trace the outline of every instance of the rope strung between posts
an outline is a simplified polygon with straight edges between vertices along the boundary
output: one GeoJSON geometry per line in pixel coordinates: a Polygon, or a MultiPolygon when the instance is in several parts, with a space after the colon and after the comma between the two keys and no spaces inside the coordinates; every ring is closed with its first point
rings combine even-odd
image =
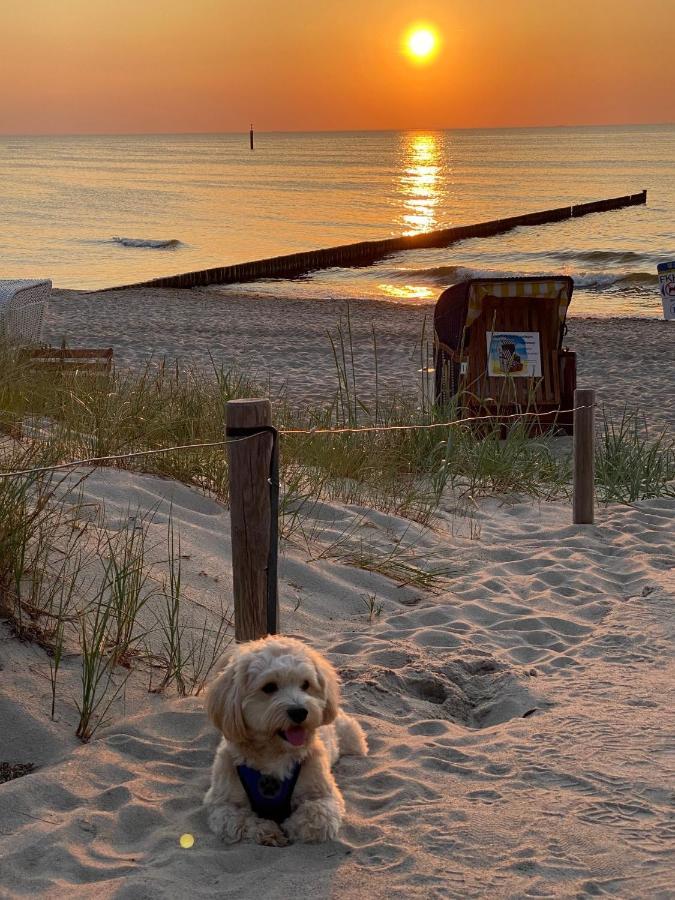
{"type": "Polygon", "coordinates": [[[139,451],[135,451],[123,454],[116,454],[105,456],[91,457],[53,465],[6,472],[0,472],[0,478],[25,475],[38,474],[78,467],[82,465],[96,465],[107,462],[117,461],[177,451],[218,447],[225,446],[229,441],[214,442],[183,445],[139,451]]]}
{"type": "MultiPolygon", "coordinates": [[[[405,425],[381,425],[354,427],[297,429],[279,429],[275,431],[279,436],[298,435],[312,436],[317,435],[332,435],[400,431],[428,430],[453,427],[470,423],[497,419],[501,421],[531,417],[540,418],[554,415],[556,411],[549,412],[526,412],[502,415],[497,413],[436,423],[405,425]]],[[[148,450],[133,451],[128,453],[85,458],[57,464],[20,470],[0,472],[0,478],[14,477],[51,472],[84,466],[95,466],[105,463],[156,455],[165,453],[223,447],[229,444],[252,439],[256,436],[257,432],[246,436],[234,437],[221,441],[173,446],[148,450]]],[[[591,408],[587,406],[579,406],[563,411],[567,414],[591,408]]]]}
{"type": "MultiPolygon", "coordinates": [[[[553,415],[560,410],[549,411],[527,412],[508,414],[490,414],[453,420],[449,422],[407,425],[348,427],[336,428],[299,430],[289,429],[280,429],[278,434],[283,435],[303,434],[307,435],[324,434],[362,433],[371,432],[422,430],[450,427],[469,423],[494,419],[504,420],[509,419],[519,419],[527,417],[545,417],[553,415]]],[[[562,412],[569,413],[588,408],[584,406],[579,406],[562,412]]]]}

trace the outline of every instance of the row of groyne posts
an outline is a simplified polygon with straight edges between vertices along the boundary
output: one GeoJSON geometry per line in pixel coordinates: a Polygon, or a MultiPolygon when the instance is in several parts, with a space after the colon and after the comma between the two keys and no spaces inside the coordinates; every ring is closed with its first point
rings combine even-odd
{"type": "MultiPolygon", "coordinates": [[[[230,481],[230,505],[235,637],[238,642],[256,639],[279,631],[278,576],[277,569],[278,552],[279,476],[278,433],[272,424],[272,408],[268,399],[242,399],[226,403],[226,436],[229,455],[230,481]]],[[[594,518],[595,390],[577,389],[574,396],[573,427],[573,483],[572,516],[574,525],[593,525],[594,518]]],[[[449,428],[457,423],[445,423],[449,428]]]]}
{"type": "Polygon", "coordinates": [[[487,221],[481,223],[373,241],[367,241],[314,250],[169,276],[123,286],[125,288],[151,287],[164,288],[188,288],[250,282],[268,278],[293,278],[326,268],[366,266],[396,253],[419,249],[443,248],[466,239],[495,236],[520,227],[529,227],[547,224],[646,203],[647,190],[639,193],[487,221]]]}

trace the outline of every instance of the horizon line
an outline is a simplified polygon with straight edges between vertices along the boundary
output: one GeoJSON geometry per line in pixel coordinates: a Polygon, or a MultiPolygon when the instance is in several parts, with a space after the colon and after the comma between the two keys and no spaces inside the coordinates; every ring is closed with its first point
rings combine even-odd
{"type": "MultiPolygon", "coordinates": [[[[393,128],[286,129],[254,129],[256,134],[382,134],[421,132],[490,131],[563,130],[606,128],[675,127],[674,121],[648,122],[576,123],[569,124],[541,125],[460,126],[393,128]]],[[[126,137],[246,135],[251,128],[248,127],[242,130],[186,131],[101,131],[25,132],[0,132],[0,138],[53,137],[126,137]]]]}

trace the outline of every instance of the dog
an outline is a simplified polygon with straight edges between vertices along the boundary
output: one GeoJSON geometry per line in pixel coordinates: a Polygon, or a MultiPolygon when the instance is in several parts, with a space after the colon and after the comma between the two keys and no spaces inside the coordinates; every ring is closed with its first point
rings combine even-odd
{"type": "Polygon", "coordinates": [[[223,736],[212,767],[211,783],[204,800],[209,826],[226,844],[248,839],[267,846],[283,846],[294,841],[313,843],[333,840],[337,836],[344,813],[344,801],[330,769],[341,755],[367,755],[366,737],[357,721],[341,711],[338,677],[329,661],[297,639],[273,636],[239,645],[208,690],[206,707],[210,719],[223,736]]]}

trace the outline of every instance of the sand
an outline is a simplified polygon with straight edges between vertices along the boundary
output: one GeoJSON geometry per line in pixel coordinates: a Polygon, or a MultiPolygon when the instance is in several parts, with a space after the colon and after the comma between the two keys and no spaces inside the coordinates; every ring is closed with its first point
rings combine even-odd
{"type": "MultiPolygon", "coordinates": [[[[147,898],[420,898],[609,896],[667,898],[675,880],[672,822],[674,704],[673,620],[675,587],[672,530],[675,499],[600,507],[595,526],[572,526],[569,504],[496,497],[466,510],[447,497],[433,530],[373,510],[326,503],[314,509],[314,545],[285,544],[280,565],[281,618],[284,631],[308,639],[328,655],[341,673],[345,706],[363,722],[372,750],[368,759],[342,759],[335,770],[347,804],[346,824],[335,843],[274,849],[249,844],[225,847],[208,831],[201,805],[218,737],[204,716],[202,698],[161,698],[134,681],[113,710],[113,722],[85,747],[72,738],[77,671],[74,662],[65,670],[56,723],[49,719],[48,659],[43,652],[0,631],[0,760],[38,764],[35,772],[0,786],[0,897],[147,898]],[[447,570],[431,590],[399,585],[382,575],[349,566],[339,558],[343,541],[416,555],[419,565],[447,570]],[[195,846],[182,850],[178,838],[192,833],[195,846]],[[375,615],[368,614],[368,597],[375,597],[375,615]]],[[[181,535],[185,586],[191,605],[214,620],[229,595],[231,569],[228,513],[216,501],[160,477],[100,469],[86,480],[83,517],[105,502],[107,520],[114,529],[132,506],[155,510],[157,540],[164,534],[170,506],[181,535]]],[[[209,296],[163,294],[146,298],[143,321],[130,339],[124,314],[134,298],[117,294],[117,332],[106,295],[85,300],[78,314],[65,294],[53,304],[48,328],[77,327],[91,345],[113,343],[118,357],[132,363],[142,356],[143,334],[159,333],[156,353],[170,353],[170,331],[181,329],[183,351],[204,353],[217,318],[209,296]],[[192,302],[201,309],[197,335],[185,327],[192,302]]],[[[318,372],[327,360],[318,342],[338,310],[306,305],[301,327],[291,321],[287,306],[276,314],[243,300],[228,303],[229,329],[211,345],[223,359],[256,357],[241,337],[254,338],[232,311],[249,310],[274,347],[277,374],[287,373],[292,391],[331,389],[318,372]],[[292,345],[296,354],[282,370],[281,361],[292,345]]],[[[608,362],[641,327],[663,359],[669,338],[660,322],[577,322],[569,330],[577,349],[603,337],[599,358],[584,355],[583,377],[606,370],[626,397],[631,390],[625,368],[608,362]]],[[[377,306],[376,326],[389,327],[400,374],[415,372],[416,361],[409,347],[423,313],[377,306]]],[[[667,378],[643,396],[648,408],[670,415],[667,378]]],[[[353,307],[354,321],[366,331],[367,309],[353,307]]]]}
{"type": "MultiPolygon", "coordinates": [[[[176,290],[141,289],[137,290],[88,293],[55,291],[48,312],[43,338],[57,345],[65,338],[72,346],[113,346],[117,363],[126,366],[163,358],[207,368],[214,364],[257,374],[261,381],[277,389],[285,387],[293,399],[333,398],[336,382],[328,331],[335,337],[340,318],[345,322],[347,303],[333,300],[297,300],[223,294],[214,289],[176,290]]],[[[620,318],[584,319],[571,317],[566,343],[578,353],[578,385],[597,389],[599,399],[617,415],[626,407],[642,410],[650,422],[675,426],[673,387],[675,380],[675,331],[672,324],[661,320],[620,318]]],[[[377,335],[380,389],[416,391],[427,356],[419,354],[423,328],[428,342],[432,340],[433,306],[414,306],[384,302],[353,300],[349,305],[359,392],[369,397],[374,384],[373,326],[377,335]]]]}

